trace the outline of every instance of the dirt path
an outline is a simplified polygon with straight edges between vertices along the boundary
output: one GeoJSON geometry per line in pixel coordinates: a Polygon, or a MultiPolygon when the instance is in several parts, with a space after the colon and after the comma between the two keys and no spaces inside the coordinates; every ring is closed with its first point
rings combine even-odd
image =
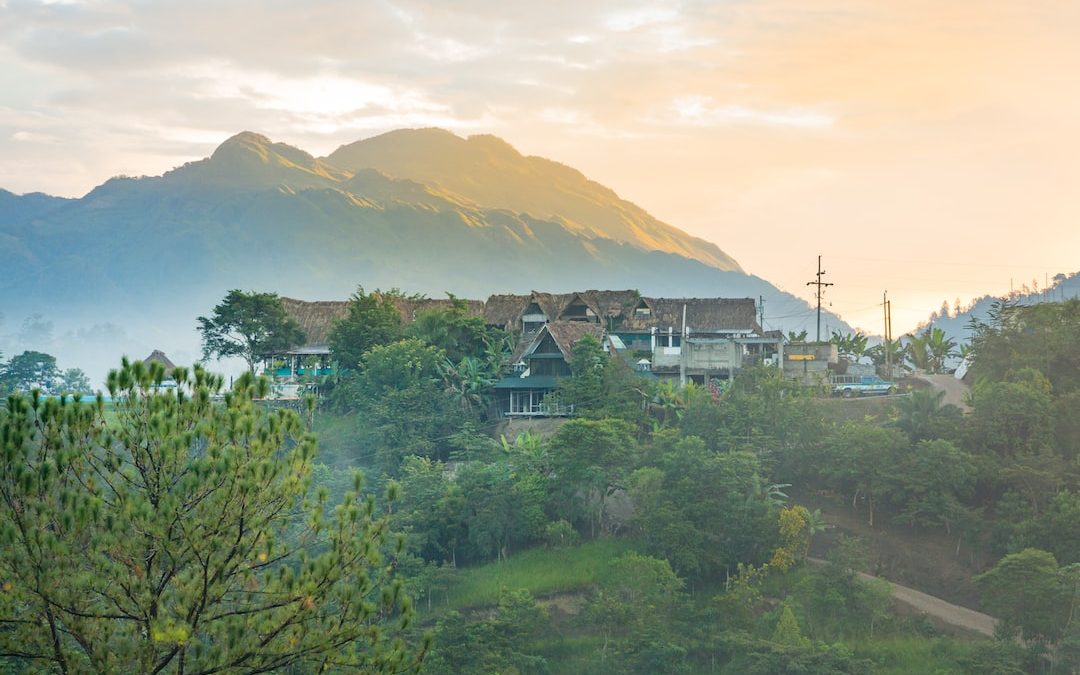
{"type": "MultiPolygon", "coordinates": [[[[893,599],[905,606],[948,625],[990,637],[994,636],[994,631],[997,620],[986,614],[953,604],[920,591],[885,580],[891,586],[893,599]]],[[[879,578],[859,571],[858,576],[866,581],[879,578]]],[[[808,561],[816,565],[827,564],[824,560],[809,557],[808,561]]]]}
{"type": "Polygon", "coordinates": [[[945,392],[943,403],[956,405],[966,412],[971,411],[967,402],[968,386],[950,374],[919,374],[914,377],[930,384],[933,389],[945,392]]]}

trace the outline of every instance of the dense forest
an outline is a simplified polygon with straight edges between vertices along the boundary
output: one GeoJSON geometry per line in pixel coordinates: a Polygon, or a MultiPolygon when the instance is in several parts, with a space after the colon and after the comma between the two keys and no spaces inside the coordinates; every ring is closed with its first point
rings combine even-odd
{"type": "Polygon", "coordinates": [[[483,414],[506,340],[459,311],[440,310],[402,327],[388,302],[357,295],[354,326],[381,326],[381,333],[359,336],[346,320],[336,334],[338,351],[352,346],[359,368],[339,378],[322,421],[334,442],[326,461],[336,466],[359,463],[403,491],[394,522],[407,536],[409,583],[437,639],[426,667],[432,672],[932,672],[1073,672],[1078,634],[1072,619],[1079,555],[1077,461],[1080,433],[1070,412],[1080,408],[1080,302],[1022,307],[1001,303],[986,321],[972,326],[970,411],[942,403],[941,393],[917,388],[860,418],[765,369],[742,372],[725,392],[646,381],[587,337],[574,348],[573,377],[562,382],[558,396],[575,404],[575,418],[508,437],[483,414]],[[887,586],[856,579],[855,570],[871,570],[872,551],[856,538],[833,537],[827,565],[805,565],[809,542],[827,527],[819,511],[800,506],[795,495],[826,495],[870,524],[954,541],[956,557],[974,561],[981,608],[999,619],[999,640],[989,643],[949,634],[920,619],[892,613],[887,586]]]}
{"type": "Polygon", "coordinates": [[[574,417],[509,427],[490,413],[490,387],[505,370],[514,336],[490,329],[458,305],[427,311],[405,324],[387,295],[359,290],[329,339],[339,372],[317,382],[322,397],[297,410],[267,408],[257,400],[266,383],[248,376],[221,397],[222,382],[199,369],[174,373],[183,386],[162,392],[163,370],[129,363],[109,378],[113,404],[12,396],[0,418],[3,434],[0,519],[0,667],[63,672],[122,668],[130,672],[229,672],[628,673],[1072,673],[1080,667],[1080,421],[1080,300],[1023,307],[1002,303],[971,328],[969,409],[946,404],[929,388],[872,403],[830,401],[764,367],[742,371],[723,390],[645,379],[589,336],[574,345],[571,371],[553,395],[574,408],[574,417]],[[994,638],[954,630],[893,606],[888,583],[857,576],[875,570],[873,543],[832,527],[819,509],[848,513],[869,531],[888,530],[942,542],[970,569],[979,607],[999,620],[994,638]]]}

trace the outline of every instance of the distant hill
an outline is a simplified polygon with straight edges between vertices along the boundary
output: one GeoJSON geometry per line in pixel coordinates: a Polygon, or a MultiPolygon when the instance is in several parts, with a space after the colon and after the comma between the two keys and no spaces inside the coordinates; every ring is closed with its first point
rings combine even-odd
{"type": "Polygon", "coordinates": [[[78,200],[37,194],[18,196],[0,189],[0,243],[4,266],[0,286],[7,323],[0,323],[0,349],[7,354],[26,348],[54,349],[64,366],[84,366],[89,353],[105,353],[115,363],[121,350],[134,356],[158,347],[179,363],[195,357],[195,316],[209,311],[229,288],[268,290],[305,299],[343,299],[361,283],[368,289],[395,287],[439,297],[446,291],[480,299],[492,293],[635,288],[649,295],[759,297],[807,306],[761,278],[746,273],[720,248],[667,225],[571,168],[540,158],[524,157],[501,139],[485,136],[463,139],[439,129],[398,131],[342,147],[324,159],[246,131],[227,140],[210,156],[155,177],[111,179],[78,200]],[[53,322],[53,344],[25,344],[32,333],[24,318],[38,312],[37,324],[53,322]]]}
{"type": "MultiPolygon", "coordinates": [[[[971,332],[966,328],[972,319],[986,320],[990,309],[1000,298],[995,296],[987,295],[977,299],[960,311],[949,311],[944,307],[937,312],[931,314],[929,318],[918,327],[920,331],[928,325],[944,330],[948,336],[960,343],[968,342],[971,332]]],[[[1075,273],[1058,275],[1048,288],[1038,291],[1016,292],[1010,298],[1021,305],[1030,305],[1080,297],[1080,271],[1075,273]]]]}

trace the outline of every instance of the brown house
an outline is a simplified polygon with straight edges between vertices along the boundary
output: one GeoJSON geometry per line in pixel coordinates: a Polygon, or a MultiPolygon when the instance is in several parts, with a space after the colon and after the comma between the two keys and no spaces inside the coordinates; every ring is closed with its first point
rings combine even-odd
{"type": "MultiPolygon", "coordinates": [[[[730,379],[738,370],[757,364],[781,365],[785,343],[779,333],[765,333],[757,321],[757,306],[751,298],[658,298],[642,296],[635,290],[607,291],[591,290],[559,294],[534,291],[528,294],[496,294],[483,301],[465,300],[467,313],[483,318],[487,325],[521,336],[511,361],[514,372],[495,386],[503,414],[541,414],[543,397],[554,388],[554,379],[569,375],[570,350],[585,334],[595,335],[609,351],[619,354],[638,369],[659,377],[702,383],[730,379]]],[[[304,328],[308,341],[285,354],[296,362],[302,357],[319,356],[325,368],[329,355],[328,337],[333,323],[347,315],[348,302],[308,302],[285,298],[286,311],[304,328]]],[[[425,310],[450,307],[453,300],[395,298],[395,305],[407,324],[425,310]]],[[[277,374],[291,377],[303,372],[294,367],[277,374]]]]}
{"type": "Polygon", "coordinates": [[[573,409],[549,408],[545,399],[556,387],[558,379],[571,376],[570,364],[574,346],[581,340],[590,335],[599,341],[603,339],[603,327],[596,323],[563,320],[545,324],[532,336],[520,342],[512,358],[511,373],[495,384],[496,399],[495,404],[502,416],[536,416],[569,414],[573,409]]]}

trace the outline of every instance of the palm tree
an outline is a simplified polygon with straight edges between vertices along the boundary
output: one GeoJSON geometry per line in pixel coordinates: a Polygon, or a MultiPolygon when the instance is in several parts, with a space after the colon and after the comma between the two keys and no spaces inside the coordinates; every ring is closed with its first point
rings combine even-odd
{"type": "Polygon", "coordinates": [[[956,341],[948,337],[944,330],[929,326],[922,336],[927,352],[928,368],[930,372],[938,373],[944,370],[946,360],[956,355],[956,341]]]}
{"type": "Polygon", "coordinates": [[[685,392],[674,380],[664,380],[657,384],[655,391],[655,399],[657,407],[661,410],[663,427],[677,419],[681,418],[686,404],[686,397],[685,392]]]}
{"type": "Polygon", "coordinates": [[[915,334],[911,334],[907,336],[908,342],[905,348],[914,367],[918,369],[929,371],[929,359],[926,341],[923,335],[915,334]]]}
{"type": "Polygon", "coordinates": [[[858,331],[852,333],[844,334],[838,331],[834,331],[829,341],[837,345],[838,353],[842,356],[851,356],[854,362],[858,363],[867,352],[868,336],[858,331]]]}
{"type": "Polygon", "coordinates": [[[940,412],[945,394],[943,390],[939,391],[925,390],[915,390],[910,397],[902,398],[897,401],[897,405],[900,415],[896,423],[899,428],[907,433],[913,442],[928,438],[931,421],[940,412]]]}
{"type": "Polygon", "coordinates": [[[450,359],[446,359],[439,367],[446,391],[458,397],[463,411],[470,414],[475,410],[485,408],[490,401],[490,390],[496,379],[489,373],[480,359],[473,357],[467,356],[455,365],[450,359]]]}

